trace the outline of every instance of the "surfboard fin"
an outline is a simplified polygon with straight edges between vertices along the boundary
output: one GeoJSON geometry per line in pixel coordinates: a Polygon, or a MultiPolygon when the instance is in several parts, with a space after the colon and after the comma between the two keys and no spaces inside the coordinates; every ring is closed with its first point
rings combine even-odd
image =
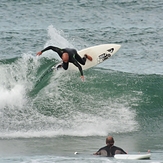
{"type": "Polygon", "coordinates": [[[62,68],[62,64],[60,64],[56,66],[56,68],[57,70],[61,68],[62,68]]]}

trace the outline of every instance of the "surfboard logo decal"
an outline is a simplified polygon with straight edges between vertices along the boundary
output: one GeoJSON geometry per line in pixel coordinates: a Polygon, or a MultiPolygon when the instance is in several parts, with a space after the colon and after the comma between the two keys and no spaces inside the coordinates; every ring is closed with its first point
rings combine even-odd
{"type": "Polygon", "coordinates": [[[111,53],[113,53],[114,49],[115,48],[110,48],[112,49],[109,49],[105,52],[107,53],[103,53],[99,55],[98,60],[99,63],[102,62],[110,57],[111,57],[111,53]]]}

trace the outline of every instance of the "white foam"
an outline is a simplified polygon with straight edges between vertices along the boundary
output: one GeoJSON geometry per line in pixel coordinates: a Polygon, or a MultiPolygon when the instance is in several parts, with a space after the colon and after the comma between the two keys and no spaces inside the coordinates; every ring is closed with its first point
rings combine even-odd
{"type": "Polygon", "coordinates": [[[24,87],[21,85],[15,85],[14,87],[10,89],[6,89],[1,87],[0,90],[0,104],[1,102],[0,108],[3,108],[7,106],[11,108],[14,106],[16,106],[20,108],[22,107],[25,100],[24,99],[24,87]]]}

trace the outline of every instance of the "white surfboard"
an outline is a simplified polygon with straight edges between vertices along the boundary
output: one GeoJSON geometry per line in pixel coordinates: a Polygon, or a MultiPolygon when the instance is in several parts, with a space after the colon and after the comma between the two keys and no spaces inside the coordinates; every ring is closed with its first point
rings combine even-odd
{"type": "Polygon", "coordinates": [[[146,159],[150,159],[151,155],[152,154],[148,153],[146,154],[118,154],[114,155],[114,158],[117,159],[125,159],[138,160],[146,159]]]}
{"type": "MultiPolygon", "coordinates": [[[[117,44],[102,44],[100,45],[94,46],[78,51],[78,54],[82,57],[86,54],[90,55],[91,56],[93,60],[91,61],[90,62],[87,58],[85,65],[81,65],[83,70],[85,70],[95,66],[103,62],[108,59],[113,55],[120,49],[121,45],[117,44]]],[[[69,65],[69,69],[78,70],[78,68],[74,65],[71,63],[69,65]]]]}
{"type": "MultiPolygon", "coordinates": [[[[87,59],[85,65],[81,65],[83,70],[85,70],[95,66],[103,62],[108,59],[113,55],[120,49],[121,45],[117,44],[102,44],[100,45],[94,46],[78,51],[78,54],[82,57],[86,54],[92,57],[92,61],[91,61],[87,59]]],[[[78,70],[78,69],[74,64],[70,63],[69,64],[69,69],[72,70],[78,70]]],[[[61,62],[56,65],[56,66],[55,66],[51,68],[56,68],[56,67],[61,64],[61,62]]]]}

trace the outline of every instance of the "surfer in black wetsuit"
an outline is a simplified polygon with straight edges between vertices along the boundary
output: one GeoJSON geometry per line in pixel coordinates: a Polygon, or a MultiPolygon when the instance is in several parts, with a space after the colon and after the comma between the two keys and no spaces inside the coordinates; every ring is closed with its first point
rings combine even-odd
{"type": "Polygon", "coordinates": [[[95,153],[93,154],[96,155],[100,155],[110,157],[112,157],[116,154],[127,154],[124,150],[118,147],[114,146],[114,141],[113,137],[109,136],[106,138],[106,142],[107,146],[101,148],[95,153]]]}
{"type": "Polygon", "coordinates": [[[88,55],[86,53],[82,59],[75,49],[66,48],[62,49],[61,49],[57,47],[51,46],[49,46],[47,47],[41,51],[37,53],[37,55],[41,55],[44,52],[48,50],[52,50],[58,53],[58,55],[59,55],[63,62],[61,65],[58,66],[63,67],[63,69],[67,70],[69,65],[69,62],[73,63],[76,67],[78,67],[79,70],[81,75],[81,79],[84,80],[83,72],[82,68],[80,64],[85,65],[86,59],[90,59],[88,60],[92,61],[92,57],[91,57],[88,55]]]}

